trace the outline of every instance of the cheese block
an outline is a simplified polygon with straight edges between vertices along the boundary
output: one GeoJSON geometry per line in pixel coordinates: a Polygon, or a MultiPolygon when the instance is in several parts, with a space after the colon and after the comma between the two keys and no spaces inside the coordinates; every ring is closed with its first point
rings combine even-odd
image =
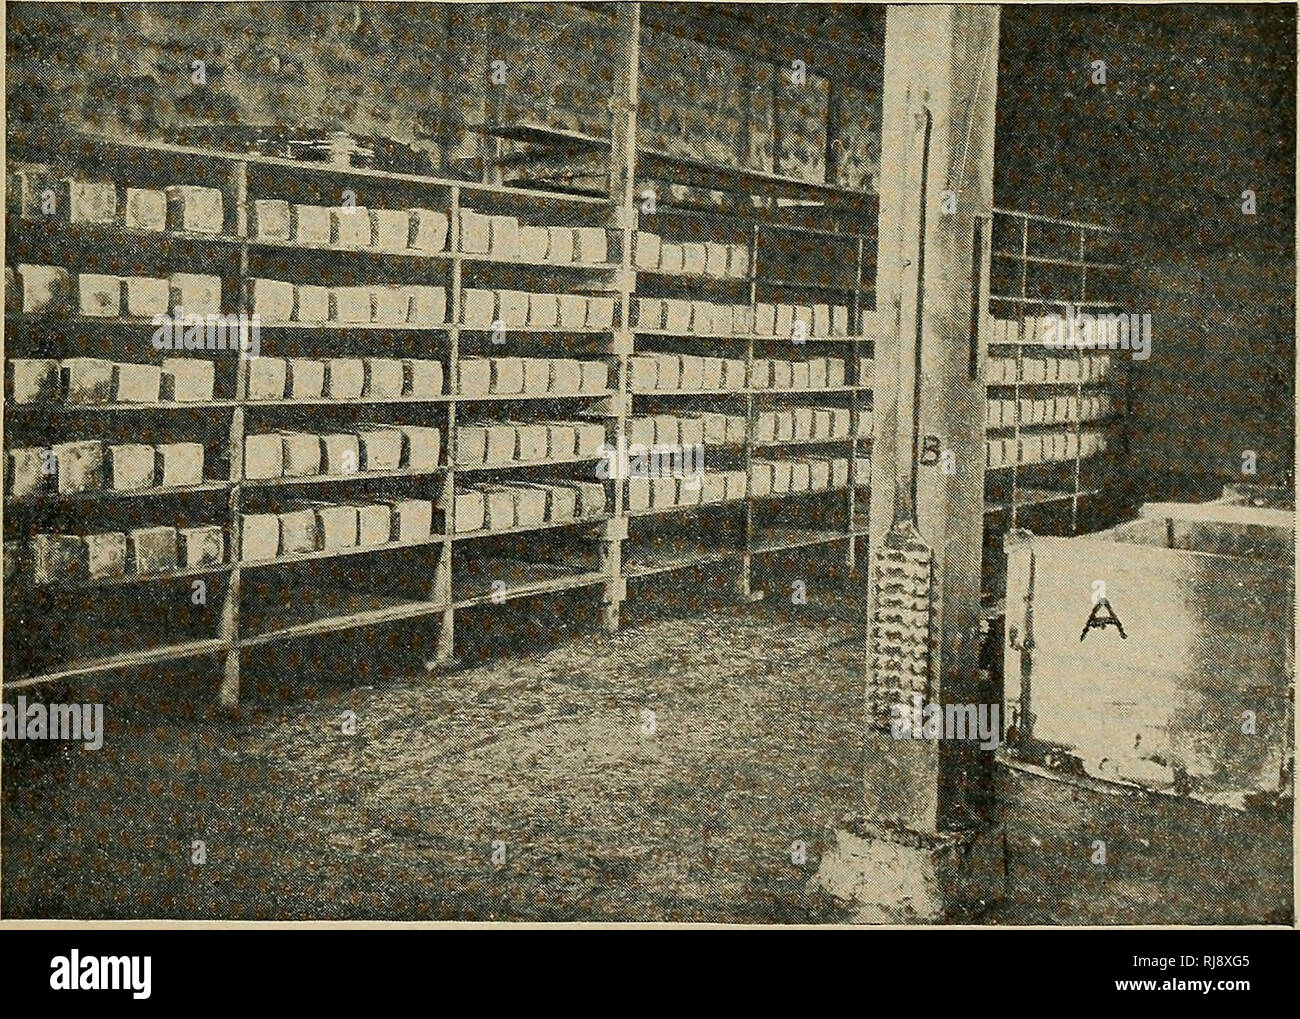
{"type": "Polygon", "coordinates": [[[630,391],[634,393],[645,393],[652,392],[658,387],[658,362],[654,357],[646,356],[632,356],[627,359],[630,391]]]}
{"type": "Polygon", "coordinates": [[[168,312],[170,304],[170,289],[168,280],[164,278],[142,277],[126,277],[122,279],[123,301],[127,316],[153,319],[155,315],[164,315],[168,312]]]}
{"type": "Polygon", "coordinates": [[[846,438],[850,435],[851,423],[851,412],[846,408],[828,408],[830,419],[830,437],[835,439],[846,438]]]}
{"type": "Polygon", "coordinates": [[[703,387],[703,358],[697,355],[680,355],[680,367],[679,388],[684,391],[700,391],[703,387]]]}
{"type": "Polygon", "coordinates": [[[248,479],[261,480],[281,477],[283,473],[283,449],[281,437],[277,434],[251,434],[245,436],[243,476],[248,479]]]}
{"type": "Polygon", "coordinates": [[[326,365],[323,360],[308,358],[288,358],[286,364],[286,378],[285,393],[289,398],[302,400],[323,398],[325,389],[326,365]]]}
{"type": "Polygon", "coordinates": [[[634,235],[633,244],[633,265],[639,269],[657,269],[660,265],[661,239],[659,235],[651,232],[637,230],[634,235]]]}
{"type": "Polygon", "coordinates": [[[664,327],[667,331],[677,333],[684,333],[690,330],[693,314],[692,302],[683,299],[667,298],[663,300],[664,312],[664,327]]]}
{"type": "Polygon", "coordinates": [[[443,369],[441,361],[429,359],[408,359],[404,361],[405,387],[406,394],[412,397],[429,398],[443,395],[443,369]]]}
{"type": "Polygon", "coordinates": [[[446,319],[446,288],[421,285],[408,285],[401,288],[406,296],[407,320],[411,325],[435,326],[444,324],[446,319]]]}
{"type": "Polygon", "coordinates": [[[785,304],[777,304],[775,308],[775,313],[773,329],[773,334],[780,337],[787,338],[793,336],[793,324],[795,317],[795,307],[785,304]]]}
{"type": "Polygon", "coordinates": [[[630,512],[644,511],[651,508],[651,479],[639,477],[632,477],[627,479],[624,498],[626,510],[630,512]]]}
{"type": "Polygon", "coordinates": [[[69,358],[61,361],[61,387],[66,402],[73,404],[100,404],[111,401],[113,391],[114,367],[112,362],[96,358],[69,358]]]}
{"type": "Polygon", "coordinates": [[[846,383],[846,371],[844,359],[828,358],[826,362],[826,388],[834,388],[843,387],[846,383]]]}
{"type": "Polygon", "coordinates": [[[83,539],[85,549],[87,576],[94,579],[122,577],[126,574],[127,558],[127,535],[122,532],[87,534],[83,539]]]}
{"type": "Polygon", "coordinates": [[[487,452],[487,426],[479,424],[458,424],[456,436],[456,466],[461,467],[481,466],[485,463],[487,452]]]}
{"type": "Polygon", "coordinates": [[[348,475],[356,473],[360,468],[360,454],[358,435],[351,433],[328,433],[320,435],[322,473],[330,475],[348,475]]]}
{"type": "Polygon", "coordinates": [[[541,494],[543,505],[543,521],[556,522],[574,520],[577,516],[577,493],[575,489],[559,484],[536,483],[516,486],[520,488],[534,489],[541,494]]]}
{"type": "Polygon", "coordinates": [[[772,384],[772,361],[768,359],[755,359],[750,363],[749,376],[749,389],[770,389],[772,384]]]}
{"type": "Polygon", "coordinates": [[[578,514],[580,518],[586,519],[602,515],[605,511],[607,500],[606,490],[604,484],[600,482],[580,481],[566,481],[565,485],[571,488],[577,493],[578,509],[578,514]]]}
{"type": "Polygon", "coordinates": [[[805,338],[813,334],[814,318],[813,309],[809,306],[796,306],[794,310],[791,334],[805,338]]]}
{"type": "Polygon", "coordinates": [[[32,535],[29,550],[32,580],[36,584],[68,583],[85,579],[88,575],[87,553],[85,541],[79,536],[71,535],[38,533],[32,535]]]}
{"type": "Polygon", "coordinates": [[[700,503],[709,504],[721,502],[725,499],[726,494],[725,475],[716,473],[704,473],[700,479],[701,484],[700,503]]]}
{"type": "Polygon", "coordinates": [[[330,289],[329,306],[329,320],[340,324],[357,324],[370,323],[372,319],[371,289],[363,286],[339,286],[330,289]]]}
{"type": "Polygon", "coordinates": [[[167,225],[167,200],[165,192],[158,190],[127,187],[124,191],[123,219],[126,228],[159,232],[165,230],[167,225]]]}
{"type": "Polygon", "coordinates": [[[702,445],[705,441],[705,423],[701,417],[684,417],[678,418],[679,430],[679,441],[682,446],[702,445]]]}
{"type": "Polygon", "coordinates": [[[677,481],[677,489],[676,496],[678,505],[685,506],[699,506],[703,500],[703,475],[695,473],[687,473],[677,481]]]}
{"type": "Polygon", "coordinates": [[[527,395],[544,395],[549,391],[551,382],[551,361],[545,358],[529,357],[524,357],[520,359],[523,371],[523,385],[522,392],[527,395]]]}
{"type": "Polygon", "coordinates": [[[72,292],[70,273],[62,267],[28,264],[18,264],[18,277],[21,284],[21,311],[28,313],[62,310],[66,307],[72,292]]]}
{"type": "Polygon", "coordinates": [[[388,543],[391,539],[391,508],[385,503],[355,503],[358,516],[358,546],[374,546],[388,543]]]}
{"type": "Polygon", "coordinates": [[[226,535],[217,524],[201,524],[192,528],[177,528],[177,565],[183,569],[191,569],[226,563],[226,535]]]}
{"type": "Polygon", "coordinates": [[[241,517],[241,542],[240,557],[242,561],[256,561],[274,558],[279,552],[279,519],[274,513],[243,513],[241,517]]]}
{"type": "Polygon", "coordinates": [[[796,440],[807,440],[812,438],[813,420],[813,408],[802,406],[792,408],[791,413],[793,424],[793,433],[792,438],[796,440]]]}
{"type": "Polygon", "coordinates": [[[317,551],[317,517],[314,508],[302,507],[283,511],[277,514],[279,520],[280,534],[279,550],[282,555],[302,554],[317,551]]]}
{"type": "Polygon", "coordinates": [[[441,430],[435,426],[411,425],[402,424],[397,427],[402,437],[401,466],[413,471],[433,471],[438,467],[441,447],[441,430]]]}
{"type": "Polygon", "coordinates": [[[459,217],[459,228],[458,232],[459,250],[464,253],[485,255],[489,253],[491,240],[491,225],[489,217],[468,209],[461,209],[459,217]]]}
{"type": "Polygon", "coordinates": [[[295,304],[293,316],[294,321],[319,324],[329,321],[331,313],[331,295],[328,287],[314,285],[300,285],[295,287],[295,304]]]}
{"type": "Polygon", "coordinates": [[[791,491],[792,473],[792,465],[790,461],[784,460],[775,460],[770,462],[772,467],[772,486],[771,490],[773,494],[779,494],[791,491]]]}
{"type": "Polygon", "coordinates": [[[756,460],[751,463],[749,478],[749,494],[754,497],[768,496],[773,490],[773,464],[769,461],[756,460]]]}
{"type": "Polygon", "coordinates": [[[715,357],[702,357],[701,362],[701,388],[708,390],[716,390],[722,388],[723,376],[723,359],[715,357]]]}
{"type": "Polygon", "coordinates": [[[721,335],[730,335],[733,330],[735,311],[731,305],[721,304],[713,304],[711,310],[712,315],[710,332],[721,335]]]}
{"type": "Polygon", "coordinates": [[[753,310],[748,305],[732,305],[731,310],[731,318],[730,331],[737,335],[747,335],[753,332],[754,316],[753,310]]]}
{"type": "Polygon", "coordinates": [[[657,298],[638,297],[634,301],[634,305],[637,327],[644,330],[658,330],[664,328],[665,305],[663,299],[657,298]]]}
{"type": "Polygon", "coordinates": [[[604,264],[607,262],[608,240],[606,230],[602,227],[580,227],[574,229],[574,261],[590,265],[604,264]]]}
{"type": "Polygon", "coordinates": [[[553,294],[529,293],[528,300],[527,326],[535,328],[553,328],[559,325],[560,317],[559,298],[553,294]]]}
{"type": "Polygon", "coordinates": [[[446,248],[449,230],[449,218],[445,212],[420,208],[410,209],[408,245],[413,250],[429,253],[443,252],[446,248]]]}
{"type": "Polygon", "coordinates": [[[677,416],[669,414],[652,415],[653,429],[653,445],[658,446],[674,446],[678,444],[680,437],[680,424],[677,416]]]}
{"type": "Polygon", "coordinates": [[[827,375],[827,362],[825,358],[815,358],[807,361],[808,375],[808,389],[826,389],[827,375]]]}
{"type": "Polygon", "coordinates": [[[160,486],[167,488],[196,486],[203,482],[203,475],[205,451],[204,446],[197,442],[172,442],[156,444],[155,449],[155,479],[160,486]]]}
{"type": "Polygon", "coordinates": [[[587,360],[580,362],[581,381],[580,386],[580,391],[585,394],[603,393],[609,389],[609,367],[606,362],[587,360]]]}
{"type": "Polygon", "coordinates": [[[358,428],[357,435],[360,458],[360,469],[367,471],[385,471],[398,469],[401,465],[404,438],[402,432],[395,428],[358,428]]]}
{"type": "Polygon", "coordinates": [[[700,275],[704,273],[706,262],[706,250],[704,244],[699,242],[685,242],[681,245],[683,254],[682,261],[682,273],[689,275],[700,275]]]}
{"type": "Polygon", "coordinates": [[[804,492],[809,490],[810,484],[810,468],[806,461],[800,460],[793,460],[788,462],[790,471],[789,490],[793,492],[804,492]]]}
{"type": "Polygon", "coordinates": [[[133,444],[110,444],[106,449],[105,463],[107,487],[115,491],[137,491],[154,487],[155,477],[155,451],[153,445],[133,444]]]}
{"type": "Polygon", "coordinates": [[[726,415],[726,440],[728,444],[737,445],[744,445],[748,429],[748,421],[744,415],[726,415]]]}
{"type": "Polygon", "coordinates": [[[830,464],[827,460],[818,458],[811,458],[805,461],[809,472],[808,489],[815,491],[826,490],[830,484],[830,464]]]}
{"type": "Polygon", "coordinates": [[[292,284],[284,281],[265,279],[252,279],[251,284],[252,312],[264,322],[277,323],[287,322],[292,319],[295,306],[295,291],[292,284]]]}
{"type": "Polygon", "coordinates": [[[478,397],[489,395],[492,376],[492,368],[490,359],[481,357],[462,357],[457,364],[457,391],[461,396],[478,397]]]}
{"type": "Polygon", "coordinates": [[[651,484],[651,507],[658,509],[675,507],[678,503],[678,479],[673,477],[657,477],[649,479],[651,484]]]}
{"type": "Polygon", "coordinates": [[[574,425],[561,422],[546,422],[548,438],[547,446],[548,452],[548,457],[553,460],[570,460],[575,458],[577,454],[577,433],[574,425]]]}
{"type": "Polygon", "coordinates": [[[811,374],[810,363],[806,361],[796,361],[790,363],[790,388],[797,390],[806,390],[810,388],[811,374]]]}
{"type": "Polygon", "coordinates": [[[664,273],[679,274],[683,273],[685,264],[685,256],[682,244],[674,242],[662,241],[660,248],[660,268],[664,273]]]}
{"type": "Polygon", "coordinates": [[[11,215],[27,219],[37,219],[44,215],[58,215],[57,203],[61,200],[66,204],[66,194],[60,194],[61,186],[57,188],[48,165],[40,165],[6,172],[7,196],[7,209],[11,215]],[[53,207],[46,204],[47,193],[54,201],[53,207]]]}
{"type": "Polygon", "coordinates": [[[506,486],[492,485],[477,486],[483,494],[485,509],[485,526],[492,531],[508,530],[516,525],[516,501],[514,491],[506,486]]]}
{"type": "Polygon", "coordinates": [[[776,441],[777,423],[777,412],[770,410],[759,411],[755,421],[755,432],[754,437],[756,442],[769,443],[776,441]]]}
{"type": "Polygon", "coordinates": [[[703,412],[699,418],[703,438],[702,441],[708,445],[721,446],[727,444],[726,425],[727,415],[717,412],[703,412]]]}
{"type": "Polygon", "coordinates": [[[289,202],[275,199],[256,199],[249,205],[249,233],[254,240],[273,242],[289,242],[293,236],[293,221],[289,202]]]}
{"type": "Polygon", "coordinates": [[[523,367],[521,358],[517,357],[491,358],[491,377],[490,392],[494,394],[501,394],[510,395],[522,393],[524,388],[523,367]]]}
{"type": "Polygon", "coordinates": [[[833,438],[831,428],[832,412],[830,408],[812,408],[811,438],[820,439],[826,439],[833,438]]]}
{"type": "Polygon", "coordinates": [[[382,251],[400,253],[407,249],[410,237],[411,226],[410,215],[407,210],[373,209],[369,209],[372,246],[382,251]]]}
{"type": "Polygon", "coordinates": [[[138,575],[150,575],[177,569],[177,529],[170,526],[153,526],[129,531],[127,537],[127,566],[130,573],[138,575]]]}
{"type": "MultiPolygon", "coordinates": [[[[485,522],[485,504],[483,492],[475,489],[463,489],[455,492],[453,502],[452,516],[453,524],[452,530],[456,533],[464,533],[477,531],[483,529],[485,522]]],[[[440,499],[438,509],[445,513],[447,509],[440,499]]]]}
{"type": "Polygon", "coordinates": [[[681,379],[681,360],[679,355],[659,353],[651,355],[658,364],[656,386],[657,391],[675,391],[680,389],[681,379]]]}
{"type": "Polygon", "coordinates": [[[515,459],[517,436],[514,426],[503,422],[488,422],[483,425],[486,435],[486,449],[484,463],[489,466],[500,466],[513,463],[515,459]]]}
{"type": "Polygon", "coordinates": [[[729,470],[722,472],[725,483],[725,499],[729,501],[746,498],[749,490],[749,478],[744,470],[729,470]]]}
{"type": "Polygon", "coordinates": [[[711,302],[695,300],[691,302],[691,331],[702,334],[708,334],[713,332],[713,306],[711,302]]]}
{"type": "Polygon", "coordinates": [[[570,264],[575,260],[576,252],[576,241],[573,228],[567,227],[550,226],[546,228],[548,236],[547,262],[570,264]]]}
{"type": "Polygon", "coordinates": [[[477,328],[490,328],[496,317],[496,295],[494,291],[480,288],[465,288],[462,292],[462,306],[460,320],[462,325],[477,328]]]}
{"type": "Polygon", "coordinates": [[[282,475],[288,477],[309,477],[321,474],[321,445],[317,435],[310,433],[287,431],[280,431],[282,449],[282,475]]]}
{"type": "Polygon", "coordinates": [[[494,258],[511,261],[517,261],[520,255],[519,224],[515,217],[504,215],[494,215],[489,217],[490,235],[489,252],[494,258]]]}
{"type": "Polygon", "coordinates": [[[304,245],[321,246],[328,245],[331,240],[331,210],[322,206],[294,204],[291,212],[293,242],[304,245]]]}
{"type": "Polygon", "coordinates": [[[20,498],[31,495],[46,488],[48,478],[53,476],[46,472],[55,470],[57,463],[51,451],[40,448],[15,447],[7,451],[7,492],[11,498],[20,498]]]}
{"type": "Polygon", "coordinates": [[[738,359],[723,359],[722,385],[725,390],[732,391],[740,391],[746,388],[747,380],[747,371],[745,361],[738,359]]]}
{"type": "Polygon", "coordinates": [[[597,457],[601,452],[606,442],[606,434],[605,427],[602,423],[577,421],[571,422],[576,434],[575,456],[580,459],[589,459],[597,457]]]}
{"type": "Polygon", "coordinates": [[[529,301],[529,294],[522,290],[496,290],[496,317],[495,321],[503,324],[507,327],[525,327],[528,323],[529,301]]]}
{"type": "Polygon", "coordinates": [[[287,369],[285,360],[281,358],[265,357],[258,356],[247,359],[246,394],[249,399],[258,400],[283,399],[285,394],[287,369]]]}
{"type": "Polygon", "coordinates": [[[22,404],[54,400],[58,398],[60,390],[60,367],[58,361],[50,359],[8,359],[8,399],[15,404],[22,404]]]}
{"type": "Polygon", "coordinates": [[[378,285],[370,288],[370,320],[377,324],[399,325],[407,323],[410,316],[411,296],[409,288],[401,285],[378,285]]]}
{"type": "Polygon", "coordinates": [[[221,233],[224,225],[223,197],[220,189],[188,185],[174,185],[166,188],[168,228],[174,230],[212,234],[221,233]]]}
{"type": "Polygon", "coordinates": [[[655,418],[648,416],[632,417],[627,420],[626,439],[629,449],[636,447],[649,447],[655,444],[655,418]]]}
{"type": "Polygon", "coordinates": [[[587,315],[587,300],[585,296],[574,294],[559,294],[558,298],[559,304],[559,326],[568,329],[580,329],[585,327],[587,315]]]}
{"type": "Polygon", "coordinates": [[[174,316],[219,314],[221,308],[222,285],[220,277],[212,275],[191,273],[173,273],[169,278],[171,311],[174,316]]]}
{"type": "Polygon", "coordinates": [[[402,394],[405,381],[403,361],[395,358],[384,358],[371,357],[363,359],[364,386],[362,395],[377,398],[399,398],[402,394]]]}
{"type": "Polygon", "coordinates": [[[52,445],[53,461],[57,468],[57,489],[60,495],[103,489],[104,485],[105,459],[103,444],[98,441],[76,441],[52,445]]]}
{"type": "Polygon", "coordinates": [[[429,499],[388,499],[391,516],[391,540],[402,542],[426,541],[432,534],[432,518],[433,504],[429,499]]]}
{"type": "Polygon", "coordinates": [[[728,251],[727,275],[732,278],[744,279],[749,275],[749,250],[746,244],[728,244],[728,251]]]}
{"type": "Polygon", "coordinates": [[[710,276],[725,277],[728,272],[729,251],[726,243],[711,241],[706,241],[705,246],[705,272],[710,276]]]}
{"type": "Polygon", "coordinates": [[[333,246],[347,248],[365,248],[372,245],[371,221],[368,208],[358,206],[345,206],[330,209],[330,242],[333,246]]]}
{"type": "Polygon", "coordinates": [[[358,540],[358,512],[356,506],[322,503],[313,505],[312,509],[315,518],[316,544],[321,549],[330,549],[354,547],[358,540]]]}
{"type": "Polygon", "coordinates": [[[326,368],[326,395],[333,399],[357,399],[362,395],[364,384],[364,364],[361,358],[329,358],[325,360],[326,368]]]}
{"type": "Polygon", "coordinates": [[[549,245],[549,235],[547,230],[544,226],[526,225],[521,225],[519,231],[519,260],[526,262],[546,262],[549,245]]]}
{"type": "Polygon", "coordinates": [[[613,297],[597,296],[587,298],[586,307],[586,327],[596,329],[607,329],[612,328],[614,320],[615,301],[613,297]]]}
{"type": "Polygon", "coordinates": [[[78,310],[83,316],[104,317],[115,317],[121,314],[122,296],[122,282],[120,277],[100,274],[80,273],[77,278],[78,310]]]}
{"type": "Polygon", "coordinates": [[[837,336],[845,336],[849,334],[849,308],[844,305],[833,305],[830,310],[830,335],[837,336]]]}

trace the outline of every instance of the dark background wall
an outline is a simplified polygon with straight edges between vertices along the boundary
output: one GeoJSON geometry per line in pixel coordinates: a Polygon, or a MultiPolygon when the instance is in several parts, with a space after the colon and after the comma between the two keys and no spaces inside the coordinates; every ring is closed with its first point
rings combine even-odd
{"type": "Polygon", "coordinates": [[[1134,267],[1127,303],[1154,316],[1151,359],[1132,365],[1131,462],[1137,496],[1211,494],[1226,480],[1288,483],[1294,459],[1295,353],[1294,347],[1295,129],[1296,24],[1293,5],[1005,6],[1003,7],[995,192],[998,205],[1112,224],[1121,228],[1120,246],[1134,267]],[[1258,453],[1258,477],[1241,475],[1244,450],[1258,453]],[[1243,215],[1241,195],[1248,188],[1257,194],[1257,214],[1243,215]],[[1106,85],[1091,82],[1093,60],[1106,61],[1106,85]]]}

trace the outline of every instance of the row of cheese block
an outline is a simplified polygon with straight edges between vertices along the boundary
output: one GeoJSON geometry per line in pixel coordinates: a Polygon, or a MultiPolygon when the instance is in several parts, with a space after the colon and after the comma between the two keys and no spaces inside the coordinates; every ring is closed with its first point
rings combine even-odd
{"type": "MultiPolygon", "coordinates": [[[[1114,399],[1107,392],[1080,395],[1068,394],[1037,398],[1020,398],[1018,423],[1032,425],[1065,423],[1096,420],[1110,416],[1114,410],[1114,399]]],[[[987,423],[989,427],[1013,427],[1017,422],[1017,401],[1006,399],[990,399],[987,403],[987,423]]]]}
{"type": "Polygon", "coordinates": [[[369,397],[380,399],[430,398],[442,395],[444,382],[443,367],[440,361],[428,359],[366,358],[279,358],[258,356],[248,359],[246,394],[252,400],[305,399],[327,398],[345,400],[369,397]]]}
{"type": "MultiPolygon", "coordinates": [[[[631,356],[628,360],[630,390],[634,393],[669,391],[742,391],[746,389],[815,390],[843,387],[846,376],[846,362],[841,358],[817,358],[801,361],[754,359],[746,371],[745,360],[664,353],[631,356]]],[[[863,362],[864,371],[870,362],[863,362]]]]}
{"type": "Polygon", "coordinates": [[[747,245],[712,241],[702,242],[676,242],[664,240],[657,234],[645,231],[637,231],[634,236],[633,263],[637,269],[656,270],[669,274],[704,275],[720,278],[745,279],[749,274],[749,249],[747,245]]]}
{"type": "MultiPolygon", "coordinates": [[[[676,508],[772,495],[844,489],[849,483],[849,460],[845,458],[809,458],[752,461],[748,473],[743,470],[714,471],[679,477],[628,478],[626,484],[626,506],[629,512],[676,508]]],[[[858,481],[864,486],[870,482],[870,463],[868,458],[857,458],[858,481]]]]}
{"type": "Polygon", "coordinates": [[[160,401],[187,402],[211,400],[214,392],[215,366],[213,361],[199,358],[169,358],[156,365],[113,362],[96,358],[71,358],[60,361],[49,359],[9,359],[8,364],[8,398],[16,404],[61,400],[67,404],[86,405],[113,403],[151,403],[160,401]]]}
{"type": "Polygon", "coordinates": [[[1106,450],[1107,440],[1104,433],[1097,431],[1080,432],[1077,436],[1072,430],[1063,432],[1021,435],[1018,447],[1016,438],[992,438],[987,441],[987,466],[993,467],[1066,461],[1094,456],[1106,450]]]}
{"type": "Polygon", "coordinates": [[[1060,357],[1026,357],[1021,360],[1019,370],[1015,358],[991,358],[988,363],[987,382],[991,384],[1009,385],[1017,382],[1036,383],[1086,383],[1103,379],[1110,371],[1111,355],[1082,354],[1078,356],[1060,357]]]}
{"type": "Polygon", "coordinates": [[[24,571],[32,582],[40,585],[129,576],[152,576],[176,570],[223,564],[227,560],[224,530],[218,525],[199,525],[188,527],[159,526],[139,528],[124,532],[107,532],[82,535],[59,533],[38,533],[31,535],[26,544],[5,542],[5,579],[24,571]]]}
{"type": "Polygon", "coordinates": [[[7,491],[11,497],[18,498],[50,491],[65,494],[102,490],[137,491],[157,488],[166,489],[198,485],[203,482],[204,446],[198,442],[177,442],[152,445],[136,443],[106,443],[96,440],[57,443],[48,448],[22,447],[9,449],[7,456],[7,491]]]}
{"type": "Polygon", "coordinates": [[[178,272],[162,278],[80,273],[74,278],[68,269],[58,266],[20,263],[16,270],[6,269],[6,309],[34,313],[74,311],[85,316],[114,318],[123,315],[151,318],[169,313],[207,316],[221,313],[222,282],[219,276],[178,272]]]}
{"type": "Polygon", "coordinates": [[[602,227],[564,227],[521,224],[514,216],[485,214],[463,208],[459,213],[458,249],[462,254],[485,255],[498,260],[603,266],[608,262],[608,232],[602,227]]]}
{"type": "MultiPolygon", "coordinates": [[[[557,480],[536,483],[488,484],[458,487],[454,495],[453,530],[459,534],[483,530],[498,531],[597,518],[604,514],[606,507],[606,492],[603,483],[592,481],[557,480]]],[[[445,510],[440,501],[438,509],[445,510]]]]}
{"type": "Polygon", "coordinates": [[[662,330],[675,333],[732,334],[768,336],[798,339],[849,335],[849,318],[847,306],[822,304],[802,306],[761,302],[752,307],[747,304],[722,304],[708,301],[652,297],[639,297],[635,299],[636,327],[645,330],[662,330]]]}
{"type": "MultiPolygon", "coordinates": [[[[629,446],[650,447],[689,446],[699,444],[715,446],[744,444],[748,422],[745,416],[707,412],[693,415],[663,414],[628,418],[627,441],[629,446]]],[[[851,414],[848,408],[828,407],[797,407],[785,409],[760,411],[755,420],[755,441],[764,442],[849,438],[851,433],[851,414]]],[[[868,435],[871,431],[870,410],[862,412],[858,433],[868,435]]]]}
{"type": "Polygon", "coordinates": [[[426,541],[432,536],[433,504],[427,499],[393,498],[378,502],[353,502],[341,503],[301,500],[288,505],[279,512],[241,513],[241,561],[253,562],[320,551],[426,541]]]}
{"type": "Polygon", "coordinates": [[[549,394],[560,396],[605,394],[609,386],[609,365],[603,361],[583,361],[565,358],[509,357],[462,357],[457,364],[458,394],[464,396],[510,395],[540,396],[549,394]]]}
{"type": "Polygon", "coordinates": [[[244,442],[243,477],[252,480],[265,480],[283,477],[345,476],[362,472],[405,470],[429,472],[438,469],[441,449],[441,431],[435,426],[371,424],[359,427],[352,431],[320,434],[286,430],[246,435],[244,442]]]}
{"type": "Polygon", "coordinates": [[[255,241],[376,250],[391,253],[437,253],[446,249],[450,222],[445,212],[419,208],[395,210],[351,206],[329,207],[292,203],[277,199],[255,199],[250,206],[249,234],[255,241]]]}
{"type": "Polygon", "coordinates": [[[592,460],[602,455],[606,442],[606,431],[603,423],[587,421],[486,421],[458,423],[456,439],[456,467],[486,467],[592,460]]]}
{"type": "Polygon", "coordinates": [[[13,171],[7,176],[9,209],[26,220],[50,217],[76,224],[122,224],[129,228],[154,231],[173,230],[210,234],[222,233],[224,225],[223,195],[219,189],[192,185],[178,185],[157,189],[126,187],[120,191],[114,182],[78,180],[73,178],[58,178],[42,167],[13,171]]]}

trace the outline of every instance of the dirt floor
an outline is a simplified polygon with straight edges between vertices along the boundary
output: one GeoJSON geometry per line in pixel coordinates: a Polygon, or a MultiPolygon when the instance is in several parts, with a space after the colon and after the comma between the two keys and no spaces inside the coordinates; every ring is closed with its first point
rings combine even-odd
{"type": "MultiPolygon", "coordinates": [[[[3,767],[3,912],[6,917],[493,919],[826,922],[842,915],[807,886],[823,849],[825,826],[856,806],[859,777],[862,635],[854,602],[811,590],[809,605],[706,603],[686,588],[665,609],[632,610],[622,633],[605,638],[577,606],[560,628],[554,602],[536,606],[535,625],[504,634],[492,608],[461,628],[468,664],[455,672],[425,674],[416,631],[393,628],[259,660],[256,684],[237,720],[213,713],[211,673],[104,684],[108,737],[99,752],[50,743],[5,743],[3,767]],[[796,841],[807,847],[803,864],[791,862],[796,841]],[[205,862],[194,863],[195,841],[204,842],[205,862]]],[[[1011,898],[984,918],[993,923],[1126,923],[1196,921],[1198,888],[1167,895],[1173,875],[1150,875],[1153,853],[1140,854],[1142,821],[1106,803],[1064,808],[1018,782],[1005,783],[1011,898]],[[1091,838],[1109,816],[1116,864],[1102,871],[1086,866],[1091,838]]],[[[39,692],[46,701],[91,700],[85,688],[39,692]]]]}

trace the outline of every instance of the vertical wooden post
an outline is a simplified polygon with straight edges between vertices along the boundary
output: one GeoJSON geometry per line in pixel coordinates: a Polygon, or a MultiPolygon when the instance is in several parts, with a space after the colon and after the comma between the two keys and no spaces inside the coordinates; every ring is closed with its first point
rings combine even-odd
{"type": "Polygon", "coordinates": [[[460,187],[451,187],[450,199],[449,249],[452,253],[448,297],[451,323],[447,330],[448,386],[446,460],[442,489],[442,504],[444,508],[444,527],[442,544],[437,547],[438,560],[431,597],[443,605],[435,652],[435,665],[446,666],[455,660],[455,612],[453,606],[453,552],[455,528],[455,491],[458,438],[457,408],[459,352],[459,326],[462,284],[462,261],[459,235],[460,187]]]}

